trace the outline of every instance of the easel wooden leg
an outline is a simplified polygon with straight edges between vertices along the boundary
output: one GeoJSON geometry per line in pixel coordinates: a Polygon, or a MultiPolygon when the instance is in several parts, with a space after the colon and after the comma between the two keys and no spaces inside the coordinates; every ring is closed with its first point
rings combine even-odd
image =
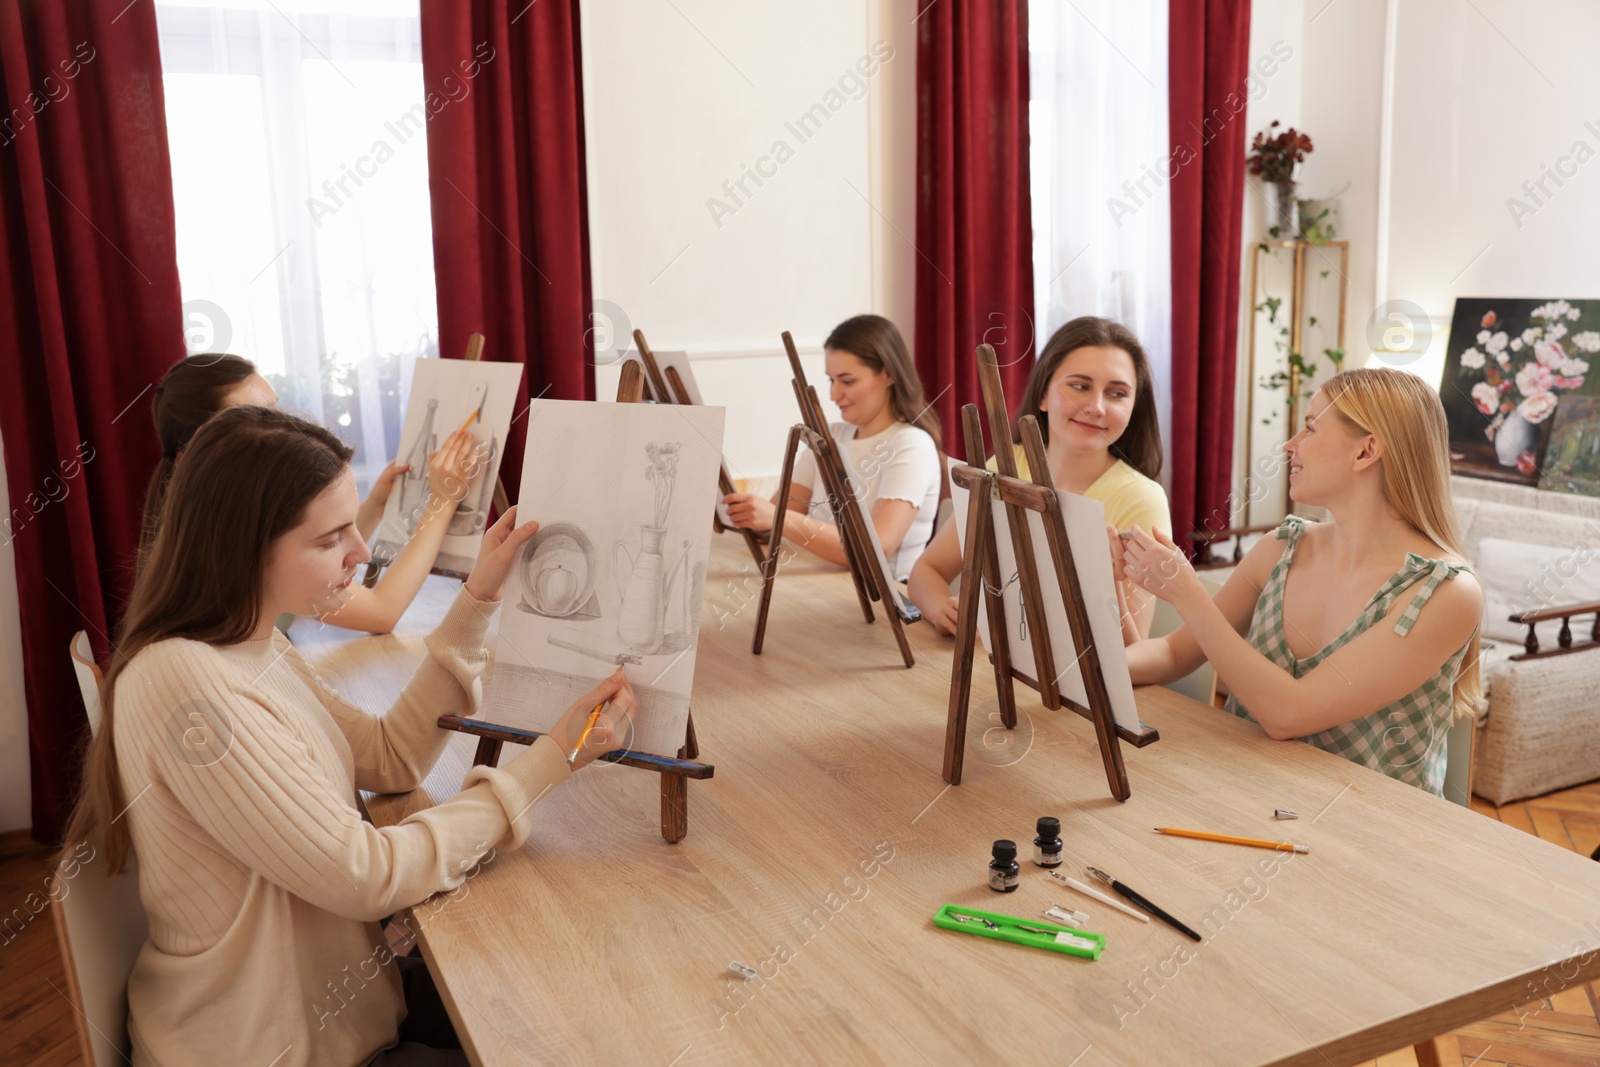
{"type": "MultiPolygon", "coordinates": [[[[882,573],[875,560],[869,570],[874,584],[877,588],[877,598],[889,620],[906,668],[914,666],[914,656],[897,610],[891,590],[887,588],[887,583],[893,580],[890,576],[882,573]]],[[[842,524],[840,528],[841,538],[847,545],[853,537],[858,547],[856,558],[872,559],[873,553],[869,552],[872,542],[867,531],[857,524],[868,521],[854,508],[845,510],[844,514],[849,516],[848,527],[842,524]]]]}
{"type": "MultiPolygon", "coordinates": [[[[688,779],[680,775],[662,774],[660,778],[662,837],[670,844],[678,844],[688,833],[688,779]]],[[[691,711],[687,721],[685,744],[679,751],[678,759],[695,760],[699,752],[695,729],[691,711]]]]}
{"type": "MultiPolygon", "coordinates": [[[[906,628],[894,606],[894,594],[888,590],[888,582],[895,581],[878,567],[872,551],[872,539],[860,524],[867,521],[857,509],[834,510],[835,517],[846,517],[837,529],[840,540],[847,545],[852,541],[856,542],[856,551],[852,554],[859,560],[871,560],[875,563],[868,569],[884,614],[890,618],[890,629],[894,631],[894,641],[901,651],[901,661],[910,668],[918,661],[910,649],[910,641],[906,639],[906,628]]],[[[869,613],[873,609],[867,606],[869,613]]]]}
{"type": "MultiPolygon", "coordinates": [[[[984,540],[984,568],[988,581],[981,590],[992,636],[1007,633],[1003,598],[996,590],[1001,589],[999,564],[991,524],[986,513],[984,524],[988,530],[984,540]]],[[[1011,661],[1009,657],[1009,641],[997,638],[993,639],[994,648],[991,653],[1002,725],[1013,730],[1018,723],[1011,661]]],[[[963,600],[967,593],[963,585],[963,600]]]]}
{"type": "MultiPolygon", "coordinates": [[[[750,529],[738,528],[737,532],[741,534],[758,568],[765,563],[765,553],[758,534],[750,529]]],[[[735,488],[725,466],[719,466],[719,489],[725,497],[735,492],[735,488]]],[[[713,513],[713,528],[719,534],[727,529],[721,522],[719,517],[713,513]]]]}
{"type": "Polygon", "coordinates": [[[479,741],[473,761],[473,766],[485,766],[496,767],[504,742],[483,736],[479,741]]]}
{"type": "Polygon", "coordinates": [[[680,755],[682,759],[693,760],[698,758],[699,752],[695,728],[691,713],[687,723],[686,741],[680,755]]]}
{"type": "Polygon", "coordinates": [[[842,547],[847,561],[846,565],[852,579],[866,622],[871,623],[875,621],[871,600],[875,590],[869,589],[862,575],[861,555],[857,549],[853,530],[845,516],[846,512],[840,491],[828,474],[830,466],[825,457],[818,456],[817,461],[824,473],[824,480],[829,492],[829,504],[834,516],[842,547]]]}
{"type": "MultiPolygon", "coordinates": [[[[661,809],[661,830],[664,840],[670,844],[679,843],[687,834],[688,780],[680,775],[662,773],[660,777],[661,809]]],[[[680,758],[685,758],[686,747],[679,752],[680,758]]]]}
{"type": "Polygon", "coordinates": [[[763,585],[752,645],[752,653],[758,655],[762,652],[773,587],[779,568],[784,527],[788,509],[787,504],[791,488],[794,463],[802,429],[797,425],[791,427],[780,482],[778,497],[779,504],[775,512],[767,550],[767,559],[762,567],[763,585]]]}
{"type": "MultiPolygon", "coordinates": [[[[971,492],[967,520],[967,550],[963,564],[962,585],[956,626],[943,772],[943,779],[952,786],[961,783],[971,690],[971,678],[976,649],[978,603],[984,594],[981,569],[978,561],[988,555],[989,513],[987,493],[971,492]]],[[[994,615],[991,607],[990,618],[993,627],[994,615]]]]}
{"type": "MultiPolygon", "coordinates": [[[[847,564],[866,622],[873,623],[874,617],[871,600],[877,592],[868,586],[864,574],[862,554],[846,516],[849,512],[845,505],[849,486],[839,482],[840,473],[836,469],[837,455],[823,454],[822,449],[832,447],[833,440],[825,435],[825,431],[817,431],[818,443],[812,443],[817,468],[821,474],[847,564]]],[[[807,409],[807,396],[801,390],[798,382],[793,382],[803,412],[807,409]]],[[[886,608],[893,602],[887,601],[886,608]]]]}

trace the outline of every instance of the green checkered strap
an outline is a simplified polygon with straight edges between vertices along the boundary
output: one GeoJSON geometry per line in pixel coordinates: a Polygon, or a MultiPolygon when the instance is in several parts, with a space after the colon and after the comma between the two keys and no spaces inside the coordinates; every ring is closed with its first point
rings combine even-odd
{"type": "MultiPolygon", "coordinates": [[[[1453,715],[1453,688],[1466,649],[1466,644],[1415,690],[1381,710],[1301,739],[1308,743],[1434,793],[1442,795],[1446,733],[1453,715]]],[[[1290,651],[1283,621],[1284,592],[1295,547],[1307,521],[1297,516],[1288,516],[1275,535],[1288,543],[1259,595],[1248,638],[1252,646],[1293,677],[1303,677],[1336,651],[1384,618],[1401,596],[1414,587],[1418,589],[1393,628],[1401,637],[1407,635],[1435,589],[1444,581],[1468,569],[1464,565],[1408,553],[1403,567],[1383,583],[1349,627],[1312,656],[1300,660],[1290,651]]],[[[1244,718],[1254,720],[1236,697],[1230,697],[1225,709],[1244,718]]]]}
{"type": "Polygon", "coordinates": [[[1421,588],[1393,627],[1395,634],[1406,636],[1420,614],[1422,607],[1443,580],[1454,577],[1467,568],[1463,565],[1441,560],[1432,560],[1413,553],[1407,553],[1406,569],[1429,568],[1421,588]]]}

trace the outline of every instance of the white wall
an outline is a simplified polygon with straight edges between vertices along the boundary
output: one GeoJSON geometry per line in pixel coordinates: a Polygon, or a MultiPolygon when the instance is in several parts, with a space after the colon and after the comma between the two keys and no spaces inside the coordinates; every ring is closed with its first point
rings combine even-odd
{"type": "MultiPolygon", "coordinates": [[[[1586,0],[1557,0],[1531,5],[1505,0],[1314,0],[1285,4],[1257,0],[1252,10],[1252,57],[1273,37],[1290,35],[1299,21],[1297,86],[1275,85],[1247,114],[1251,135],[1275,117],[1311,133],[1316,146],[1302,173],[1300,195],[1321,196],[1342,190],[1339,236],[1351,242],[1346,330],[1347,366],[1361,366],[1378,357],[1438,383],[1454,299],[1467,296],[1586,297],[1600,295],[1600,275],[1590,251],[1600,243],[1600,72],[1588,55],[1589,44],[1600,37],[1600,6],[1586,0]],[[1398,325],[1396,300],[1419,308],[1411,328],[1432,333],[1426,353],[1410,361],[1372,352],[1368,326],[1398,325]],[[1567,173],[1559,187],[1548,178],[1536,202],[1525,188],[1559,165],[1567,173]]],[[[1282,512],[1279,481],[1249,521],[1270,522],[1282,512]]],[[[1261,207],[1259,194],[1247,190],[1245,263],[1261,207]]],[[[1248,455],[1260,458],[1281,434],[1258,425],[1248,455]]],[[[1257,406],[1282,406],[1282,394],[1256,389],[1257,406]]],[[[1246,395],[1244,332],[1241,328],[1240,411],[1246,395]]],[[[1246,453],[1235,449],[1242,478],[1246,453]]]]}
{"type": "Polygon", "coordinates": [[[1434,325],[1434,344],[1415,370],[1438,382],[1453,302],[1459,296],[1600,297],[1600,274],[1593,251],[1600,243],[1600,70],[1592,58],[1593,43],[1600,38],[1600,6],[1589,0],[1547,0],[1533,5],[1497,0],[1460,4],[1452,0],[1394,0],[1392,101],[1387,142],[1392,167],[1386,191],[1389,226],[1377,263],[1379,300],[1406,299],[1422,307],[1434,325]]]}
{"type": "MultiPolygon", "coordinates": [[[[627,345],[615,332],[641,328],[654,349],[688,351],[703,398],[728,408],[725,454],[733,477],[770,481],[779,471],[787,428],[798,420],[779,334],[791,331],[832,416],[821,368],[821,342],[834,324],[862,311],[886,314],[912,336],[914,258],[915,39],[908,0],[821,0],[803,5],[712,0],[682,0],[674,5],[583,4],[584,57],[592,254],[599,344],[619,351],[627,345]],[[818,103],[831,110],[820,129],[797,130],[798,119],[818,103]],[[739,178],[760,167],[761,180],[739,178]],[[860,78],[857,62],[875,70],[860,78]]],[[[614,392],[616,373],[604,358],[597,370],[598,396],[614,392]]]]}
{"type": "MultiPolygon", "coordinates": [[[[30,780],[27,725],[22,663],[21,630],[14,548],[6,537],[0,548],[0,832],[31,826],[30,780]]],[[[10,502],[4,463],[3,442],[0,442],[0,504],[8,515],[10,502]]]]}
{"type": "MultiPolygon", "coordinates": [[[[1262,425],[1265,413],[1282,408],[1283,393],[1261,389],[1258,380],[1270,370],[1274,351],[1264,321],[1258,323],[1257,364],[1252,376],[1248,349],[1251,315],[1263,292],[1287,293],[1288,275],[1264,258],[1259,294],[1251,293],[1249,268],[1253,245],[1266,238],[1273,223],[1268,217],[1268,205],[1261,181],[1246,177],[1241,254],[1239,361],[1236,386],[1235,483],[1240,491],[1227,524],[1237,526],[1272,521],[1282,515],[1282,475],[1257,469],[1247,496],[1243,476],[1251,457],[1268,454],[1282,435],[1279,425],[1262,425]]],[[[1302,80],[1305,66],[1304,22],[1301,4],[1257,0],[1252,9],[1248,61],[1262,88],[1252,88],[1244,115],[1246,147],[1256,133],[1275,119],[1285,126],[1303,126],[1302,80]]],[[[1319,192],[1320,179],[1312,172],[1302,182],[1312,193],[1319,192]]]]}

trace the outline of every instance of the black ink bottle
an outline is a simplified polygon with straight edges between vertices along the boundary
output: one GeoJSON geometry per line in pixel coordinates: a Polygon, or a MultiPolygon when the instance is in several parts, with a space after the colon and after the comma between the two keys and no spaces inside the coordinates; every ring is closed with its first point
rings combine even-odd
{"type": "Polygon", "coordinates": [[[1060,867],[1063,859],[1063,844],[1060,834],[1060,821],[1053,817],[1040,817],[1037,822],[1037,836],[1034,841],[1034,863],[1044,868],[1060,867]]]}
{"type": "Polygon", "coordinates": [[[1020,876],[1020,867],[1016,861],[1017,849],[1016,844],[1009,840],[996,840],[992,850],[993,858],[989,866],[989,888],[999,892],[1012,892],[1018,887],[1020,876]]]}

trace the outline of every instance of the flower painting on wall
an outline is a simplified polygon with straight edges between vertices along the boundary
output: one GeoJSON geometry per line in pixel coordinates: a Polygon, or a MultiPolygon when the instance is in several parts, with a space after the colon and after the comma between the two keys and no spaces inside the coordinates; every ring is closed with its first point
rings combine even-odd
{"type": "Polygon", "coordinates": [[[1598,457],[1587,454],[1596,447],[1590,419],[1569,420],[1561,415],[1591,410],[1587,398],[1597,394],[1589,362],[1600,349],[1600,300],[1464,298],[1456,301],[1440,389],[1449,427],[1453,473],[1575,492],[1594,492],[1562,472],[1592,467],[1598,457]],[[1576,440],[1563,428],[1572,421],[1576,440]]]}

